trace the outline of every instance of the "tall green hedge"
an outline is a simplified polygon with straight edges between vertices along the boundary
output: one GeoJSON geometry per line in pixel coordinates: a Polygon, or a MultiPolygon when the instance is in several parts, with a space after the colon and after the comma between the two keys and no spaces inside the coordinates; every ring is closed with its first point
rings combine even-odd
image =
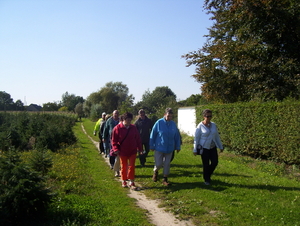
{"type": "Polygon", "coordinates": [[[283,102],[276,102],[258,103],[254,102],[229,104],[211,105],[200,106],[196,107],[196,116],[198,124],[203,119],[202,112],[205,109],[211,109],[213,112],[213,117],[212,121],[217,124],[220,134],[224,146],[238,154],[248,155],[256,158],[269,159],[288,164],[300,164],[300,119],[299,115],[300,111],[300,101],[285,101],[283,102]]]}

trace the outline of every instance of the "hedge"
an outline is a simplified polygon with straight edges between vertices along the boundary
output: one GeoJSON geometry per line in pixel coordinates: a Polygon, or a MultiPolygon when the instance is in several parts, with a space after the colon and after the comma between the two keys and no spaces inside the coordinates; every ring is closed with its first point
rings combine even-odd
{"type": "Polygon", "coordinates": [[[218,127],[223,144],[228,149],[238,154],[248,155],[257,158],[273,160],[281,163],[283,162],[290,165],[295,164],[300,165],[300,119],[299,115],[300,109],[300,101],[286,101],[282,102],[274,102],[258,103],[256,102],[214,105],[196,106],[196,118],[198,123],[203,120],[202,113],[203,109],[209,109],[213,111],[213,117],[212,121],[216,123],[218,127]]]}

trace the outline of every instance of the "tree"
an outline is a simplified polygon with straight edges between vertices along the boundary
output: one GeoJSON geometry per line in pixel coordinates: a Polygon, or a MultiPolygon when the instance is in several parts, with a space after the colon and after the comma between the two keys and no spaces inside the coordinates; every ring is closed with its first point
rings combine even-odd
{"type": "Polygon", "coordinates": [[[119,110],[121,106],[124,106],[124,102],[125,102],[127,107],[131,104],[131,106],[133,102],[132,99],[132,95],[128,96],[128,89],[127,85],[126,85],[121,82],[108,82],[99,91],[91,93],[87,98],[86,102],[84,104],[84,112],[90,116],[90,118],[92,114],[94,119],[96,116],[97,118],[101,117],[101,113],[104,111],[108,113],[112,113],[113,111],[117,109],[119,110]],[[95,115],[95,113],[99,114],[100,115],[95,115]]]}
{"type": "Polygon", "coordinates": [[[70,94],[67,92],[62,95],[62,105],[68,108],[69,111],[73,111],[74,112],[75,107],[78,103],[82,103],[84,102],[84,98],[79,96],[75,96],[74,94],[70,94]]]}
{"type": "Polygon", "coordinates": [[[75,112],[78,116],[80,120],[81,120],[81,119],[84,115],[83,107],[83,103],[78,103],[75,107],[74,112],[75,110],[75,112]]]}
{"type": "Polygon", "coordinates": [[[62,107],[61,103],[53,102],[54,103],[49,102],[44,104],[43,105],[43,111],[58,111],[58,109],[62,107]]]}
{"type": "Polygon", "coordinates": [[[142,96],[142,101],[138,103],[138,105],[149,113],[151,114],[157,112],[158,109],[162,107],[167,107],[167,103],[174,100],[176,101],[176,96],[172,90],[168,87],[166,86],[162,86],[160,87],[156,87],[151,93],[148,89],[142,96]]]}
{"type": "Polygon", "coordinates": [[[199,94],[193,94],[185,100],[179,102],[177,103],[181,106],[194,106],[206,104],[209,103],[199,94]]]}
{"type": "Polygon", "coordinates": [[[0,91],[0,110],[11,110],[11,106],[12,107],[14,103],[12,98],[10,97],[12,96],[4,91],[0,91]]]}
{"type": "Polygon", "coordinates": [[[177,108],[178,108],[176,100],[176,96],[172,90],[169,87],[165,86],[160,86],[162,87],[157,87],[151,92],[148,90],[144,91],[146,92],[142,95],[142,100],[136,104],[136,107],[140,109],[143,108],[153,121],[155,121],[163,116],[164,112],[167,107],[171,107],[173,110],[175,116],[176,116],[177,108]]]}
{"type": "Polygon", "coordinates": [[[223,102],[248,101],[253,99],[266,100],[281,100],[289,96],[299,99],[300,75],[300,54],[299,50],[300,44],[300,3],[296,0],[223,0],[205,0],[205,9],[213,15],[211,19],[215,20],[215,24],[209,30],[208,41],[200,50],[189,53],[183,56],[187,61],[187,66],[196,65],[196,74],[192,75],[197,81],[203,83],[202,88],[202,95],[209,100],[219,100],[223,102]]]}
{"type": "Polygon", "coordinates": [[[19,111],[23,111],[24,109],[24,105],[22,101],[21,100],[17,100],[14,105],[15,105],[15,110],[19,111]]]}

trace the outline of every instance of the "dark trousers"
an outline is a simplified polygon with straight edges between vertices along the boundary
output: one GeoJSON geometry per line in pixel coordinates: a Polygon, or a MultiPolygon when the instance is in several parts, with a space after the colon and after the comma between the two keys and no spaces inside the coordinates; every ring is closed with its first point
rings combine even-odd
{"type": "Polygon", "coordinates": [[[218,155],[217,148],[215,147],[211,149],[203,149],[203,154],[201,155],[203,167],[203,177],[205,182],[210,182],[211,180],[211,176],[213,173],[218,164],[218,155]]]}
{"type": "Polygon", "coordinates": [[[139,157],[140,163],[143,167],[144,166],[146,162],[146,158],[148,155],[150,146],[149,148],[149,142],[147,143],[142,143],[142,145],[144,149],[145,153],[141,155],[139,153],[139,157]]]}
{"type": "Polygon", "coordinates": [[[103,142],[101,139],[99,142],[99,151],[100,153],[104,153],[104,147],[103,142]]]}

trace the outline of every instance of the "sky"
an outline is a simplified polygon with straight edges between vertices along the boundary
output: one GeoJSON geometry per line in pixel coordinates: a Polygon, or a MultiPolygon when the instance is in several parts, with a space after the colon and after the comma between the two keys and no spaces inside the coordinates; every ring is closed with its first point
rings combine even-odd
{"type": "Polygon", "coordinates": [[[0,90],[10,94],[14,101],[21,100],[25,105],[36,104],[41,105],[50,102],[58,102],[62,100],[62,95],[67,92],[86,99],[91,93],[99,91],[107,82],[121,82],[126,85],[135,99],[135,103],[141,100],[143,94],[147,91],[151,92],[158,86],[168,86],[176,95],[178,101],[184,100],[194,94],[201,94],[200,85],[191,75],[195,73],[195,66],[186,67],[186,60],[180,56],[192,51],[196,51],[204,46],[208,29],[212,26],[212,22],[203,7],[204,0],[42,0],[0,0],[0,90]]]}

